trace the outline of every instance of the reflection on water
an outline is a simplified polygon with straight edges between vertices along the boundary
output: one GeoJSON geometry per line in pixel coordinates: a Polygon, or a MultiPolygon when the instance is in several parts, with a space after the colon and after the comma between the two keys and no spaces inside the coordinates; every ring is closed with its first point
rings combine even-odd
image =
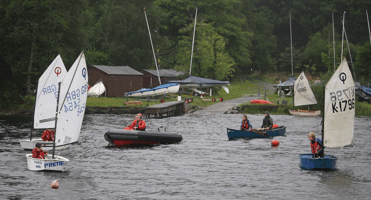
{"type": "MultiPolygon", "coordinates": [[[[333,171],[313,171],[301,170],[299,166],[299,153],[309,153],[310,145],[306,135],[311,131],[319,133],[321,129],[321,117],[308,118],[295,116],[272,116],[276,124],[288,126],[286,137],[276,137],[280,142],[279,147],[271,148],[271,139],[261,139],[228,141],[226,128],[238,128],[243,115],[228,115],[204,112],[197,112],[187,115],[162,119],[145,119],[149,130],[155,130],[164,124],[169,132],[180,132],[184,140],[178,144],[149,147],[123,148],[111,148],[103,136],[108,129],[122,128],[133,120],[133,115],[86,115],[78,143],[63,151],[61,155],[71,160],[65,172],[34,172],[27,170],[25,154],[29,152],[20,149],[19,138],[28,137],[31,124],[31,117],[0,116],[0,188],[2,198],[51,199],[218,199],[317,199],[321,198],[334,199],[368,199],[371,181],[369,131],[370,118],[356,118],[355,136],[353,148],[327,149],[325,153],[338,156],[338,169],[333,171]],[[57,179],[61,185],[58,190],[50,189],[50,183],[57,179]]],[[[263,115],[247,115],[254,128],[261,127],[263,115]]]]}

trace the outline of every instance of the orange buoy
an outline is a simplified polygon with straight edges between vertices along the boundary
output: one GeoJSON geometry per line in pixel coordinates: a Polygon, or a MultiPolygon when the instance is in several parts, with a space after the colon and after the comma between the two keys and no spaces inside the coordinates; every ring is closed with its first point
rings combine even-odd
{"type": "Polygon", "coordinates": [[[59,182],[56,180],[51,183],[51,188],[56,189],[60,188],[59,187],[59,182]]]}
{"type": "Polygon", "coordinates": [[[271,143],[272,146],[275,147],[279,146],[280,142],[277,140],[273,140],[271,143]]]}

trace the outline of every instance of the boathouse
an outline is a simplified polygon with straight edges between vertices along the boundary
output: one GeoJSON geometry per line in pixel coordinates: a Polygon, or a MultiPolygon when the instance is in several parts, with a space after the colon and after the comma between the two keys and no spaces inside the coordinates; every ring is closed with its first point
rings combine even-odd
{"type": "Polygon", "coordinates": [[[140,72],[128,66],[116,66],[94,65],[88,65],[89,83],[90,86],[94,85],[98,80],[102,80],[106,88],[107,97],[123,97],[125,92],[135,91],[143,88],[143,74],[140,72]]]}
{"type": "MultiPolygon", "coordinates": [[[[151,88],[156,87],[160,85],[158,79],[158,75],[157,70],[151,70],[145,69],[141,71],[143,74],[143,87],[147,88],[151,88]]],[[[176,80],[181,80],[177,77],[184,74],[185,73],[181,72],[171,69],[160,69],[159,72],[160,77],[162,85],[167,83],[167,81],[176,80]]]]}

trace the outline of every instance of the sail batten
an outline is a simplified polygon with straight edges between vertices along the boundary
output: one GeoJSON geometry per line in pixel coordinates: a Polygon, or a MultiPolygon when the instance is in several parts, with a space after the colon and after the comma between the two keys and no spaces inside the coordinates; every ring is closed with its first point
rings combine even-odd
{"type": "Polygon", "coordinates": [[[324,110],[324,125],[323,130],[324,132],[323,137],[324,146],[332,148],[341,147],[352,144],[353,140],[354,125],[355,111],[355,91],[353,78],[346,60],[345,58],[340,65],[326,85],[325,89],[324,110]]]}
{"type": "Polygon", "coordinates": [[[313,93],[312,89],[311,89],[308,81],[303,71],[296,80],[294,86],[294,92],[295,90],[294,99],[294,106],[312,105],[317,104],[317,102],[313,93]]]}

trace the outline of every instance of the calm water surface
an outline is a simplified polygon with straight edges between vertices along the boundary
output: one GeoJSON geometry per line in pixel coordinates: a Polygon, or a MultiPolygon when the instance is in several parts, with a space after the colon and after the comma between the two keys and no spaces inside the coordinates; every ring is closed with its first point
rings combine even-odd
{"type": "MultiPolygon", "coordinates": [[[[157,129],[158,126],[165,125],[169,131],[182,133],[183,141],[178,144],[157,146],[148,148],[115,148],[109,147],[103,136],[106,131],[113,128],[122,128],[133,120],[133,115],[86,115],[78,143],[63,151],[61,155],[70,159],[66,172],[35,172],[27,170],[27,164],[25,154],[30,152],[21,149],[18,140],[29,136],[31,118],[10,116],[0,118],[0,199],[198,199],[366,199],[370,199],[371,179],[371,149],[370,128],[371,118],[356,118],[355,125],[354,146],[337,149],[326,149],[326,153],[338,156],[338,169],[334,171],[307,171],[299,169],[299,153],[310,153],[310,145],[306,135],[311,131],[321,133],[320,117],[305,117],[273,115],[275,123],[288,126],[286,137],[276,137],[281,143],[279,147],[273,149],[270,144],[273,139],[261,139],[228,141],[226,128],[238,128],[243,115],[231,115],[202,112],[163,119],[146,119],[148,129],[157,129]],[[50,189],[50,183],[57,178],[61,187],[57,190],[50,189]]],[[[258,128],[261,124],[264,115],[248,115],[253,127],[258,128]]]]}

